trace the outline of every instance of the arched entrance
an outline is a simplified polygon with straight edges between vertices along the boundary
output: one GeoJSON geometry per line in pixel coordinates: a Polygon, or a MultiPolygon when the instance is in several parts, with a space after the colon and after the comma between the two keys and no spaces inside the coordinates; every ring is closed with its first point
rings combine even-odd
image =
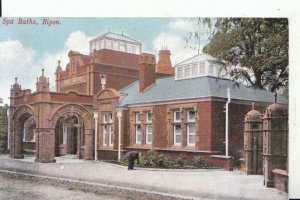
{"type": "Polygon", "coordinates": [[[55,156],[61,156],[69,154],[76,154],[78,158],[84,158],[83,153],[85,142],[84,127],[84,123],[81,117],[74,113],[68,113],[58,119],[55,126],[55,156]]]}
{"type": "Polygon", "coordinates": [[[93,159],[93,143],[94,137],[92,125],[92,111],[88,108],[80,105],[74,104],[68,104],[58,107],[52,111],[52,115],[51,119],[52,125],[54,132],[54,150],[55,156],[61,156],[69,154],[76,154],[76,157],[80,159],[93,159]]]}
{"type": "Polygon", "coordinates": [[[31,108],[27,106],[19,106],[21,107],[17,108],[15,112],[13,117],[12,130],[10,136],[10,156],[17,159],[24,158],[24,153],[28,153],[35,154],[36,150],[36,142],[35,138],[36,138],[35,132],[36,126],[36,121],[34,115],[34,114],[31,108]]]}

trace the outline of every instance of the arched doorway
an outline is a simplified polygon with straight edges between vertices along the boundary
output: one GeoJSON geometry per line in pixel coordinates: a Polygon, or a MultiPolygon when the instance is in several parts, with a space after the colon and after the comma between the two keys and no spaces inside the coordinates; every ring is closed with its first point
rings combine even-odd
{"type": "Polygon", "coordinates": [[[26,106],[20,106],[15,112],[13,118],[12,128],[13,128],[11,133],[10,136],[10,156],[13,158],[24,158],[24,153],[36,154],[35,128],[36,130],[36,121],[33,114],[32,109],[26,106]]]}
{"type": "Polygon", "coordinates": [[[85,143],[84,126],[84,125],[83,121],[80,116],[74,113],[68,113],[58,118],[58,119],[55,126],[55,156],[63,156],[69,154],[77,155],[77,158],[81,158],[80,159],[84,157],[82,151],[83,153],[85,143]]]}

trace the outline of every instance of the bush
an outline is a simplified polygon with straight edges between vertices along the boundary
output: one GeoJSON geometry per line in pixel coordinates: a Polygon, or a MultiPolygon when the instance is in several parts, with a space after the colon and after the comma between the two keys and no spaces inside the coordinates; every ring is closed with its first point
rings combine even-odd
{"type": "Polygon", "coordinates": [[[168,168],[172,167],[173,163],[169,158],[162,154],[158,154],[156,151],[152,150],[145,154],[147,155],[141,157],[140,160],[140,165],[146,167],[153,167],[158,168],[156,167],[163,168],[168,168]]]}
{"type": "Polygon", "coordinates": [[[194,161],[193,159],[192,163],[195,168],[212,168],[212,166],[211,166],[200,156],[195,156],[194,161]]]}
{"type": "Polygon", "coordinates": [[[178,158],[177,158],[175,162],[177,168],[177,166],[180,168],[184,168],[187,164],[187,160],[184,156],[183,154],[180,154],[178,158]]]}

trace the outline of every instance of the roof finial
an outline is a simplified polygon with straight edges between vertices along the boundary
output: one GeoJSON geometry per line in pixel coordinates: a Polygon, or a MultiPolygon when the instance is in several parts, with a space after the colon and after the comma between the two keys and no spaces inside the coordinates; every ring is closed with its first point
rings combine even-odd
{"type": "Polygon", "coordinates": [[[15,77],[15,82],[17,85],[17,77],[15,77]]]}
{"type": "Polygon", "coordinates": [[[42,69],[42,76],[44,76],[44,69],[42,69]]]}
{"type": "Polygon", "coordinates": [[[60,66],[61,60],[58,60],[58,66],[60,66]]]}
{"type": "Polygon", "coordinates": [[[254,102],[252,102],[252,110],[254,110],[254,102]]]}
{"type": "Polygon", "coordinates": [[[122,36],[123,34],[123,29],[122,31],[122,36]]]}
{"type": "Polygon", "coordinates": [[[110,32],[110,26],[108,29],[108,32],[110,32]]]}
{"type": "Polygon", "coordinates": [[[275,90],[274,95],[274,103],[277,103],[277,92],[275,90]]]}

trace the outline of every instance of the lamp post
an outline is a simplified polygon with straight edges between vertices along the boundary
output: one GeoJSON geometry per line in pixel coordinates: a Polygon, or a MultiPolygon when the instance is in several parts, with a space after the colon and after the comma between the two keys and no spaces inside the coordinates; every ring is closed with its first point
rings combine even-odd
{"type": "Polygon", "coordinates": [[[120,110],[117,110],[118,124],[118,162],[120,162],[121,156],[121,127],[122,113],[122,109],[118,109],[120,110]]]}
{"type": "Polygon", "coordinates": [[[93,116],[95,123],[95,162],[97,159],[97,139],[98,125],[98,112],[94,112],[94,118],[93,116]]]}

